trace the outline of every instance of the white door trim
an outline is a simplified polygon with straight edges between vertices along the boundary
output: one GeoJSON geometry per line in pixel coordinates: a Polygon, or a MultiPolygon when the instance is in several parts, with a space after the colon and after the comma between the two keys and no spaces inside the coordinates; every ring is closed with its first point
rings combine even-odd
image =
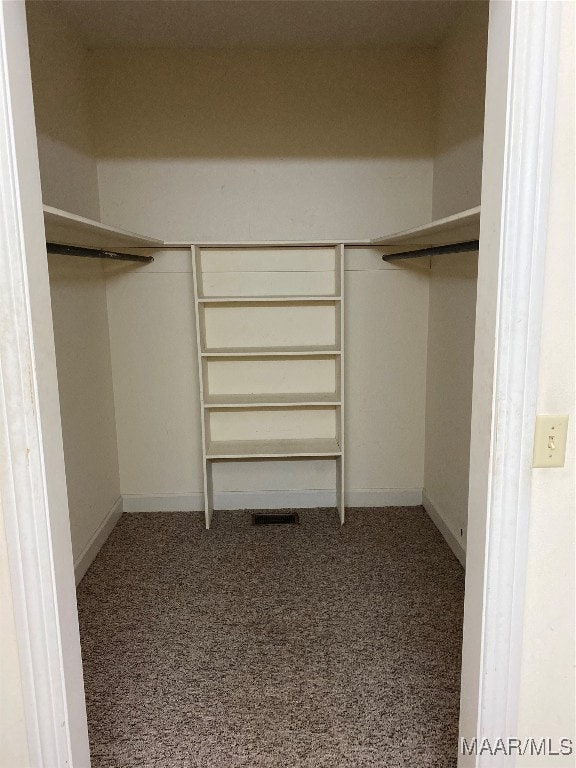
{"type": "Polygon", "coordinates": [[[26,29],[24,2],[1,2],[0,7],[0,479],[0,485],[10,571],[30,765],[40,768],[86,768],[90,765],[70,537],[46,253],[26,29]]]}
{"type": "MultiPolygon", "coordinates": [[[[469,522],[464,631],[460,735],[467,739],[487,737],[492,740],[517,736],[521,652],[531,486],[531,466],[537,391],[549,188],[561,4],[546,0],[502,2],[492,0],[490,10],[489,44],[484,149],[485,164],[483,178],[471,441],[469,522]]],[[[467,759],[460,755],[460,765],[512,766],[515,759],[501,754],[467,759]]]]}

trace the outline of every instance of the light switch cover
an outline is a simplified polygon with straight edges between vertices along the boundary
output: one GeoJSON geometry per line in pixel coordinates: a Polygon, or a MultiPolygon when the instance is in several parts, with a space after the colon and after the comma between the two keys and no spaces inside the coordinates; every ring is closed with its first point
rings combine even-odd
{"type": "Polygon", "coordinates": [[[536,420],[533,460],[533,467],[563,467],[565,462],[568,420],[568,415],[537,415],[536,420]]]}

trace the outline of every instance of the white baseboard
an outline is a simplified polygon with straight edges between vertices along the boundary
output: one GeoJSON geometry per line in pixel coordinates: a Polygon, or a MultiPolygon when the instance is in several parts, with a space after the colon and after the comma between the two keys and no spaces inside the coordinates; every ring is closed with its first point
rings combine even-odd
{"type": "MultiPolygon", "coordinates": [[[[74,563],[76,585],[80,582],[123,513],[186,511],[203,511],[203,493],[196,492],[187,494],[164,494],[152,496],[129,494],[119,497],[84,549],[74,563]]],[[[423,506],[461,564],[465,567],[466,555],[464,548],[445,523],[438,509],[422,489],[358,489],[346,492],[346,506],[353,507],[423,506]]],[[[238,492],[223,492],[215,494],[215,507],[221,509],[255,509],[310,508],[336,505],[334,491],[328,490],[277,491],[238,492]]]]}
{"type": "Polygon", "coordinates": [[[78,585],[119,520],[123,513],[123,498],[120,496],[116,501],[81,553],[74,561],[75,583],[78,585]]]}
{"type": "Polygon", "coordinates": [[[450,530],[436,506],[427,495],[425,489],[422,492],[422,504],[429,516],[440,532],[450,548],[461,564],[465,569],[466,563],[466,553],[462,544],[450,530]]]}
{"type": "MultiPolygon", "coordinates": [[[[331,490],[270,490],[266,491],[219,492],[215,494],[215,508],[231,510],[236,509],[258,509],[307,508],[335,506],[335,492],[331,490]]],[[[164,494],[151,496],[131,494],[123,495],[124,511],[128,513],[140,512],[187,511],[202,511],[205,507],[202,493],[197,492],[186,494],[164,494]]],[[[346,505],[350,507],[417,506],[422,504],[422,489],[360,489],[346,492],[346,505]]]]}
{"type": "Polygon", "coordinates": [[[356,489],[347,491],[345,495],[346,506],[351,507],[381,507],[404,506],[410,507],[422,505],[422,488],[410,489],[356,489]]]}

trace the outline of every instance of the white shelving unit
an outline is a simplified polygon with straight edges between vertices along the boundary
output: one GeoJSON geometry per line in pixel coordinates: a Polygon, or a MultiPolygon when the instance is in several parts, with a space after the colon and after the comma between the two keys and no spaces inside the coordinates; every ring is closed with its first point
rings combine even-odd
{"type": "Polygon", "coordinates": [[[344,407],[343,336],[344,245],[316,244],[232,244],[192,246],[192,257],[200,386],[206,528],[210,526],[213,510],[213,465],[215,461],[259,459],[334,459],[336,466],[336,498],[340,522],[344,524],[344,407]]]}

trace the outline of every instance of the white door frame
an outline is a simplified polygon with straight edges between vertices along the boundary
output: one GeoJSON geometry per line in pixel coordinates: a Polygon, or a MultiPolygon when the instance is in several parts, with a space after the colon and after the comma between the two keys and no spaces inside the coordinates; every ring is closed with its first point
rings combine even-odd
{"type": "MultiPolygon", "coordinates": [[[[515,735],[518,706],[527,524],[530,502],[530,460],[535,409],[547,202],[560,4],[550,0],[492,0],[490,19],[484,157],[488,158],[483,179],[471,447],[470,492],[460,733],[466,737],[515,735]]],[[[0,477],[20,660],[30,762],[35,768],[90,767],[74,583],[47,266],[24,9],[24,2],[2,1],[0,7],[0,294],[0,447],[0,477]]],[[[477,757],[461,758],[460,765],[481,765],[477,757]]]]}
{"type": "MultiPolygon", "coordinates": [[[[496,740],[517,736],[528,527],[531,499],[531,471],[537,391],[552,142],[557,72],[561,3],[542,0],[492,1],[490,7],[484,148],[481,226],[473,385],[469,488],[469,512],[460,723],[460,737],[496,740]]],[[[459,765],[513,766],[515,758],[501,754],[459,758],[459,765]]]]}
{"type": "Polygon", "coordinates": [[[70,534],[50,296],[24,3],[11,0],[0,4],[0,488],[12,588],[30,766],[37,768],[89,768],[90,764],[70,534]]]}

